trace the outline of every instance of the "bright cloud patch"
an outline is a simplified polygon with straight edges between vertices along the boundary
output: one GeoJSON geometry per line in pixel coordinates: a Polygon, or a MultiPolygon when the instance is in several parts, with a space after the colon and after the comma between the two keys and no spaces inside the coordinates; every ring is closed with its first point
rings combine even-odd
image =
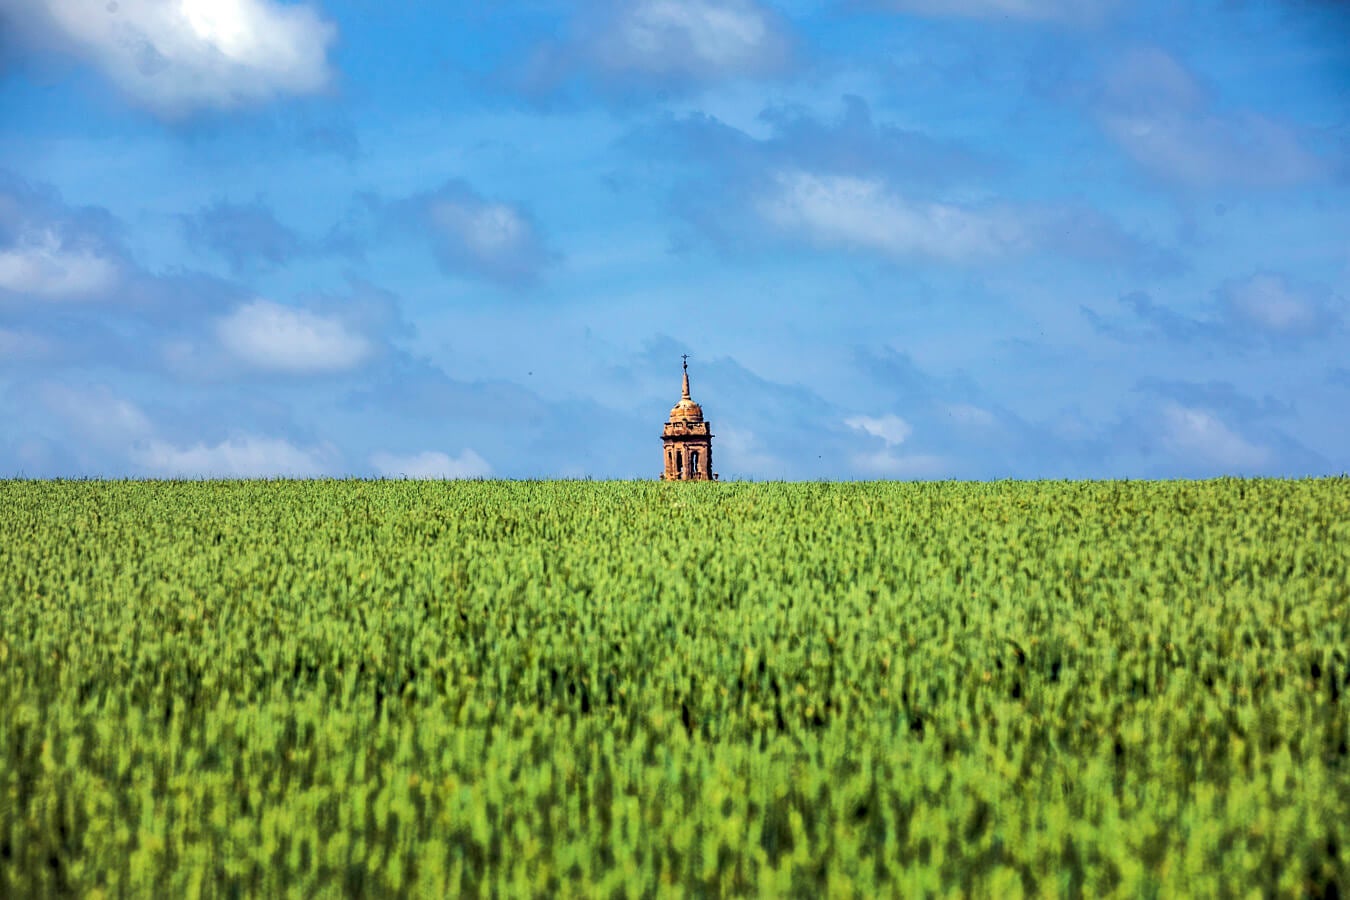
{"type": "Polygon", "coordinates": [[[888,446],[900,445],[912,434],[912,427],[904,420],[894,414],[887,414],[879,417],[859,416],[849,417],[844,424],[851,428],[881,439],[888,446]]]}
{"type": "Polygon", "coordinates": [[[1144,49],[1125,55],[1106,75],[1099,111],[1102,128],[1139,164],[1170,180],[1203,187],[1233,184],[1270,187],[1301,183],[1321,173],[1325,166],[1303,146],[1293,129],[1264,116],[1248,111],[1214,112],[1203,88],[1180,63],[1159,49],[1144,49]]]}
{"type": "Polygon", "coordinates": [[[486,478],[491,472],[491,467],[484,459],[471,449],[465,449],[456,459],[440,451],[425,451],[414,455],[403,456],[382,452],[373,454],[370,461],[377,473],[388,478],[438,479],[486,478]]]}
{"type": "Polygon", "coordinates": [[[896,448],[909,439],[913,432],[912,425],[893,413],[876,417],[866,416],[855,416],[845,419],[844,423],[847,427],[881,440],[884,445],[881,449],[855,454],[852,458],[854,468],[867,475],[894,478],[927,478],[939,476],[947,470],[947,462],[941,457],[929,454],[897,452],[896,448]]]}
{"type": "Polygon", "coordinates": [[[1018,20],[1072,24],[1083,24],[1097,22],[1116,4],[1116,0],[878,0],[877,5],[892,9],[921,15],[995,19],[1001,21],[1012,19],[1018,20]]]}
{"type": "Polygon", "coordinates": [[[1231,474],[1251,471],[1268,463],[1273,455],[1269,449],[1251,443],[1233,431],[1212,413],[1203,409],[1169,404],[1162,409],[1163,432],[1162,443],[1169,451],[1185,460],[1217,466],[1231,474]]]}
{"type": "Polygon", "coordinates": [[[16,243],[0,250],[0,290],[50,299],[68,299],[96,294],[112,286],[118,278],[118,267],[113,261],[91,249],[68,245],[54,229],[24,232],[16,243]]]}
{"type": "Polygon", "coordinates": [[[41,385],[33,392],[37,401],[54,415],[68,423],[78,438],[107,446],[124,445],[150,434],[153,429],[151,421],[136,404],[119,396],[106,386],[76,387],[52,382],[41,385]]]}
{"type": "Polygon", "coordinates": [[[332,372],[354,368],[370,355],[373,347],[366,338],[351,331],[340,321],[263,300],[256,300],[237,309],[217,323],[218,338],[227,351],[246,364],[264,370],[298,374],[332,372]]]}
{"type": "Polygon", "coordinates": [[[445,201],[434,203],[429,210],[432,221],[448,235],[454,237],[471,256],[488,263],[498,263],[514,255],[530,236],[530,226],[517,210],[503,203],[471,203],[445,201]]]}
{"type": "Polygon", "coordinates": [[[942,457],[928,454],[899,454],[888,448],[872,453],[857,454],[853,458],[854,466],[866,474],[894,478],[907,479],[932,478],[940,476],[947,471],[947,463],[942,457]]]}
{"type": "Polygon", "coordinates": [[[526,284],[536,280],[552,257],[530,216],[521,207],[480,196],[462,181],[452,181],[433,192],[423,193],[391,204],[390,209],[403,226],[429,238],[438,261],[445,271],[475,275],[510,285],[526,284]]]}
{"type": "Polygon", "coordinates": [[[246,436],[211,445],[203,443],[182,447],[158,439],[150,440],[133,452],[134,460],[151,473],[166,477],[308,477],[323,475],[328,469],[317,452],[304,450],[283,439],[254,436],[246,436]]]}
{"type": "Polygon", "coordinates": [[[746,0],[643,0],[619,5],[619,11],[603,40],[596,43],[593,53],[598,63],[607,68],[656,75],[708,76],[759,72],[774,69],[784,61],[787,51],[786,41],[764,8],[746,0]]]}
{"type": "Polygon", "coordinates": [[[1331,324],[1336,317],[1335,313],[1322,298],[1312,296],[1309,291],[1298,289],[1281,276],[1267,273],[1260,273],[1241,280],[1229,282],[1219,292],[1229,317],[1236,324],[1253,327],[1273,337],[1305,337],[1313,335],[1331,324]]]}
{"type": "Polygon", "coordinates": [[[995,420],[993,415],[985,409],[968,404],[951,404],[947,408],[948,417],[957,424],[978,427],[988,427],[994,424],[995,420]]]}
{"type": "Polygon", "coordinates": [[[1344,321],[1344,302],[1324,286],[1299,281],[1278,273],[1263,272],[1223,282],[1215,291],[1216,307],[1203,317],[1191,316],[1156,301],[1143,292],[1133,292],[1119,298],[1119,303],[1129,310],[1130,316],[1124,319],[1103,315],[1084,306],[1080,310],[1098,332],[1119,340],[1138,341],[1160,337],[1179,343],[1217,342],[1236,348],[1249,348],[1264,342],[1274,345],[1301,343],[1340,334],[1344,321]],[[1132,319],[1145,327],[1134,328],[1127,324],[1132,319]]]}
{"type": "Polygon", "coordinates": [[[264,100],[275,95],[311,93],[327,86],[331,76],[325,53],[336,36],[336,28],[309,6],[262,0],[0,0],[0,9],[44,44],[58,43],[96,64],[117,87],[139,104],[163,115],[178,115],[203,107],[229,108],[264,100]]]}
{"type": "Polygon", "coordinates": [[[848,176],[825,176],[795,171],[780,173],[772,190],[758,199],[757,210],[762,219],[779,230],[817,244],[878,252],[897,257],[919,256],[951,261],[996,257],[1026,247],[1030,241],[1023,227],[1006,214],[935,202],[912,203],[896,195],[879,179],[848,176]]]}
{"type": "Polygon", "coordinates": [[[716,467],[724,477],[787,477],[788,469],[783,460],[768,452],[759,437],[753,431],[727,426],[718,429],[715,459],[716,467]]]}

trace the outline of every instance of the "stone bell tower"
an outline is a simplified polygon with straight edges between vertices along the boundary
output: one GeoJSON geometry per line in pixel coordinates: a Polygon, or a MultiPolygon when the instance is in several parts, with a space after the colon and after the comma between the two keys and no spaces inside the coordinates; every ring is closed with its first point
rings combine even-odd
{"type": "Polygon", "coordinates": [[[682,398],[671,410],[669,420],[664,427],[662,437],[664,448],[664,469],[661,478],[668,481],[690,480],[699,481],[717,480],[717,474],[712,469],[712,456],[710,423],[704,420],[702,407],[691,399],[686,354],[683,358],[683,375],[682,398]]]}

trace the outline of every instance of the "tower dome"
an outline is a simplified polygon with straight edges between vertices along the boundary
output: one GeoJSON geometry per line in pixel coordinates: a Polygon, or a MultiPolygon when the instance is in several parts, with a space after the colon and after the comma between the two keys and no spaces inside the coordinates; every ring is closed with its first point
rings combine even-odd
{"type": "Polygon", "coordinates": [[[703,421],[703,412],[701,406],[691,399],[686,359],[682,389],[682,397],[672,409],[670,415],[671,420],[679,419],[691,421],[703,421]]]}
{"type": "Polygon", "coordinates": [[[701,406],[687,397],[682,399],[671,409],[670,416],[671,419],[682,419],[692,421],[703,421],[703,412],[701,406]]]}

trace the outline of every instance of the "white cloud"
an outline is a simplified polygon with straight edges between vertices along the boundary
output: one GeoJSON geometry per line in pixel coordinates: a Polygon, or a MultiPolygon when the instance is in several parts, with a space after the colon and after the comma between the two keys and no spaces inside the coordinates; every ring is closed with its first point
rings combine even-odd
{"type": "Polygon", "coordinates": [[[1270,461],[1273,453],[1267,448],[1251,443],[1230,429],[1212,413],[1206,410],[1170,403],[1162,408],[1162,443],[1168,451],[1187,460],[1219,466],[1231,474],[1258,469],[1270,461]]]}
{"type": "Polygon", "coordinates": [[[856,454],[852,458],[853,467],[868,475],[896,478],[925,478],[939,476],[947,470],[947,461],[941,457],[929,454],[900,454],[894,450],[910,438],[913,432],[912,425],[893,413],[880,416],[853,416],[845,419],[844,424],[850,428],[881,440],[884,444],[883,449],[856,454]]]}
{"type": "Polygon", "coordinates": [[[254,436],[243,436],[212,445],[200,443],[182,448],[158,439],[152,439],[133,450],[132,459],[150,473],[166,477],[300,477],[323,475],[328,469],[319,451],[304,450],[283,439],[254,436]]]}
{"type": "Polygon", "coordinates": [[[95,64],[114,84],[134,101],[162,115],[178,115],[203,107],[229,108],[258,102],[279,94],[301,94],[322,90],[332,78],[325,54],[336,36],[336,28],[309,6],[262,0],[0,0],[0,12],[5,12],[41,45],[58,44],[95,64]]]}
{"type": "Polygon", "coordinates": [[[1143,112],[1159,106],[1181,110],[1198,110],[1205,105],[1205,92],[1190,72],[1168,53],[1156,47],[1137,47],[1121,54],[1105,72],[1103,82],[1104,99],[1116,109],[1143,112]]]}
{"type": "Polygon", "coordinates": [[[973,209],[953,204],[910,202],[893,193],[881,179],[847,176],[817,175],[800,171],[779,172],[772,190],[758,199],[757,212],[766,222],[784,232],[823,246],[836,246],[880,252],[897,257],[920,256],[953,261],[993,257],[1028,247],[1032,243],[1026,229],[1005,211],[973,209]]]}
{"type": "Polygon", "coordinates": [[[1261,273],[1226,284],[1221,291],[1229,316],[1237,322],[1250,325],[1272,336],[1289,337],[1301,337],[1313,335],[1329,324],[1335,317],[1324,303],[1295,288],[1284,278],[1276,274],[1261,273]]]}
{"type": "Polygon", "coordinates": [[[947,407],[948,415],[956,424],[980,427],[987,427],[993,425],[995,421],[993,414],[986,410],[969,404],[952,404],[947,407]]]}
{"type": "Polygon", "coordinates": [[[36,385],[31,394],[48,413],[67,424],[65,437],[69,451],[79,457],[94,459],[86,451],[95,447],[148,475],[164,477],[301,477],[327,474],[333,467],[335,452],[331,447],[303,449],[283,439],[254,435],[239,436],[214,444],[199,442],[187,446],[162,438],[153,422],[140,407],[104,386],[78,387],[51,382],[36,385]]]}
{"type": "Polygon", "coordinates": [[[768,13],[758,4],[744,0],[640,0],[618,5],[619,13],[593,51],[596,61],[606,68],[657,75],[685,75],[706,76],[763,72],[780,66],[787,56],[787,42],[768,13]]]}
{"type": "Polygon", "coordinates": [[[853,458],[854,467],[867,474],[896,478],[931,478],[943,475],[947,470],[947,462],[942,457],[928,454],[898,454],[888,448],[872,453],[857,454],[853,458]]]}
{"type": "Polygon", "coordinates": [[[0,250],[0,290],[54,299],[68,299],[94,294],[112,287],[118,277],[118,267],[113,261],[87,248],[68,246],[53,229],[46,228],[36,231],[26,231],[16,244],[0,250]]]}
{"type": "Polygon", "coordinates": [[[749,430],[730,427],[718,428],[713,467],[718,473],[727,472],[733,477],[769,478],[785,476],[787,471],[784,461],[765,451],[755,433],[749,430]]]}
{"type": "Polygon", "coordinates": [[[227,351],[246,364],[265,370],[289,373],[321,373],[350,369],[365,360],[372,351],[371,343],[364,337],[351,331],[341,321],[259,299],[238,308],[217,322],[217,336],[227,351]]]}
{"type": "Polygon", "coordinates": [[[534,240],[532,226],[516,208],[500,202],[486,202],[473,198],[464,197],[434,201],[430,206],[429,213],[433,224],[450,236],[471,256],[487,264],[498,266],[511,260],[530,248],[534,240]]]}
{"type": "Polygon", "coordinates": [[[476,275],[509,285],[518,286],[533,282],[554,259],[530,214],[518,205],[481,196],[468,183],[452,179],[435,190],[420,193],[384,204],[374,201],[377,208],[382,208],[385,220],[429,243],[442,269],[448,273],[476,275]]]}
{"type": "Polygon", "coordinates": [[[855,416],[846,419],[844,424],[851,428],[881,439],[888,447],[902,444],[912,433],[912,427],[903,419],[893,414],[887,414],[879,417],[855,416]]]}
{"type": "Polygon", "coordinates": [[[890,9],[922,15],[970,18],[991,18],[1001,20],[1015,19],[1027,21],[1072,24],[1088,24],[1100,21],[1116,4],[1118,0],[885,0],[883,5],[890,9]]]}
{"type": "Polygon", "coordinates": [[[466,449],[455,459],[442,452],[430,451],[404,456],[383,452],[374,453],[370,459],[371,464],[380,476],[392,478],[433,479],[458,479],[487,477],[491,472],[491,467],[484,459],[471,449],[466,449]]]}
{"type": "Polygon", "coordinates": [[[38,472],[50,471],[53,464],[55,455],[49,442],[39,439],[30,438],[19,442],[15,450],[15,457],[19,465],[20,475],[25,469],[38,472]]]}
{"type": "Polygon", "coordinates": [[[1262,186],[1279,186],[1301,182],[1319,173],[1322,167],[1302,146],[1289,128],[1261,116],[1243,112],[1227,118],[1210,115],[1193,116],[1161,110],[1151,113],[1106,115],[1103,120],[1108,133],[1139,163],[1169,178],[1198,186],[1214,186],[1230,182],[1262,186]]]}
{"type": "Polygon", "coordinates": [[[1265,187],[1295,184],[1321,174],[1326,167],[1303,147],[1298,135],[1289,127],[1259,114],[1240,110],[1222,115],[1213,111],[1201,85],[1178,61],[1159,49],[1149,48],[1126,53],[1106,75],[1099,113],[1102,129],[1141,165],[1170,180],[1203,187],[1233,183],[1265,187]]]}
{"type": "Polygon", "coordinates": [[[56,383],[45,383],[37,387],[34,393],[37,399],[48,411],[69,423],[73,427],[78,438],[107,446],[122,446],[149,435],[153,429],[150,420],[137,405],[118,396],[106,386],[79,388],[56,383]]]}

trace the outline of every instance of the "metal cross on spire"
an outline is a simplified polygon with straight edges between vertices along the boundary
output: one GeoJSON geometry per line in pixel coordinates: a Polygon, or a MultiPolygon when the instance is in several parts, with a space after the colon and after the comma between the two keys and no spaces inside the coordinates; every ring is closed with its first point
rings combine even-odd
{"type": "Polygon", "coordinates": [[[682,355],[683,364],[683,368],[687,371],[687,360],[689,357],[688,353],[682,355]]]}

